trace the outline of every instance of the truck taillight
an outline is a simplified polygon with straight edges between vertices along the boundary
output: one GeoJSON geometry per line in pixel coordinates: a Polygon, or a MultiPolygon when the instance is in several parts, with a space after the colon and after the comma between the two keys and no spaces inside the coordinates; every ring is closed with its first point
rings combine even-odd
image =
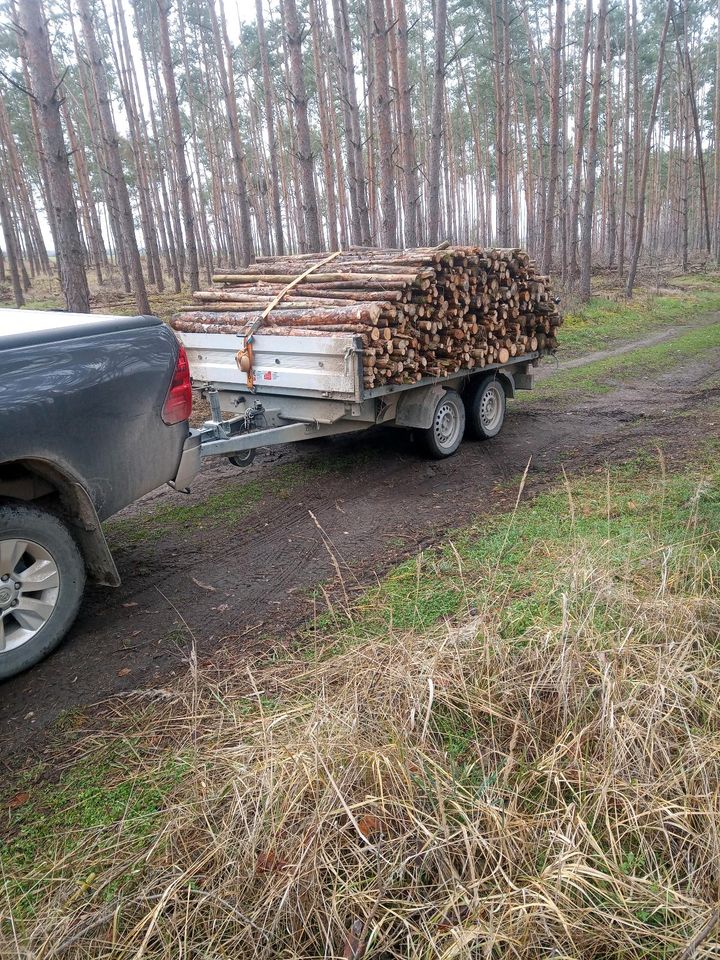
{"type": "Polygon", "coordinates": [[[179,350],[174,373],[162,410],[162,418],[165,424],[172,425],[188,419],[191,413],[192,405],[192,392],[189,365],[186,351],[183,345],[179,343],[179,350]]]}

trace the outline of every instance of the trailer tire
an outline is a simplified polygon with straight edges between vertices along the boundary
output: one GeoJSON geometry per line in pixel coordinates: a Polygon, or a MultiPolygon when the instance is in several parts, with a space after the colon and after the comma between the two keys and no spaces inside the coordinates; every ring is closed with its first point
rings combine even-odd
{"type": "Polygon", "coordinates": [[[499,379],[493,376],[480,378],[478,383],[472,385],[465,397],[466,421],[466,435],[471,439],[482,440],[491,439],[499,433],[504,423],[506,408],[506,395],[503,385],[499,379]]]}
{"type": "Polygon", "coordinates": [[[457,450],[463,438],[466,417],[463,402],[460,396],[455,390],[450,389],[445,391],[436,404],[431,427],[422,431],[424,443],[428,454],[435,459],[442,459],[453,455],[457,450]]]}
{"type": "Polygon", "coordinates": [[[0,582],[0,617],[2,621],[2,641],[0,645],[0,680],[10,677],[27,669],[45,657],[60,644],[76,617],[83,594],[86,576],[85,566],[76,542],[66,525],[54,514],[34,506],[13,501],[0,503],[0,582]],[[25,575],[35,566],[36,571],[29,580],[25,575]]]}
{"type": "Polygon", "coordinates": [[[251,465],[255,458],[256,454],[256,448],[252,448],[240,452],[240,453],[228,456],[228,460],[234,467],[243,468],[251,465]]]}

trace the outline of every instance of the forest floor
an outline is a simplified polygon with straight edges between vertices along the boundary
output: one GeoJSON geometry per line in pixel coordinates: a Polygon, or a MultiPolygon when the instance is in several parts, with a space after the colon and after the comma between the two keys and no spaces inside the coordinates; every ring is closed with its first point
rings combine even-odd
{"type": "Polygon", "coordinates": [[[47,662],[2,686],[0,709],[0,887],[0,947],[31,948],[34,956],[167,956],[163,946],[196,940],[207,954],[250,956],[262,928],[267,956],[338,955],[364,937],[372,955],[424,956],[420,944],[494,942],[517,948],[539,940],[569,954],[603,942],[606,956],[662,956],[686,943],[711,913],[720,853],[702,823],[717,788],[720,491],[720,276],[678,277],[627,305],[608,292],[566,318],[558,361],[543,363],[536,390],[511,403],[503,435],[487,445],[467,443],[448,462],[423,461],[410,436],[390,430],[266,451],[243,473],[222,462],[207,467],[188,498],[166,490],[151,494],[106,525],[124,583],[118,591],[91,590],[69,639],[47,662]],[[422,875],[405,875],[422,847],[422,875]],[[677,758],[696,758],[695,773],[677,758]],[[402,952],[403,935],[418,952],[402,952]]]}

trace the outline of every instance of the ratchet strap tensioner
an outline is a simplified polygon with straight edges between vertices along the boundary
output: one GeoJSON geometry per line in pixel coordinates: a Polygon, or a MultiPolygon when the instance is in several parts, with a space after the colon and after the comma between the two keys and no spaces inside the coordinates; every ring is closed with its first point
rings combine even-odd
{"type": "Polygon", "coordinates": [[[244,338],[244,347],[236,353],[236,363],[240,371],[245,374],[248,389],[253,393],[255,384],[254,371],[253,341],[255,332],[260,328],[270,313],[283,299],[289,291],[318,269],[338,257],[342,251],[336,251],[309,268],[286,285],[273,299],[258,318],[248,324],[247,331],[242,334],[244,338]]]}

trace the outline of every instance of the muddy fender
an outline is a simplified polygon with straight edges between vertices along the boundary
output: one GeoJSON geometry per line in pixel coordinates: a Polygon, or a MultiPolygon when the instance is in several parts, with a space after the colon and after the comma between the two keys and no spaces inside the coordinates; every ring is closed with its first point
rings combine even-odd
{"type": "Polygon", "coordinates": [[[420,429],[428,429],[432,426],[434,414],[439,400],[445,393],[445,387],[440,384],[433,384],[426,387],[408,390],[399,398],[395,422],[397,426],[420,429]]]}

